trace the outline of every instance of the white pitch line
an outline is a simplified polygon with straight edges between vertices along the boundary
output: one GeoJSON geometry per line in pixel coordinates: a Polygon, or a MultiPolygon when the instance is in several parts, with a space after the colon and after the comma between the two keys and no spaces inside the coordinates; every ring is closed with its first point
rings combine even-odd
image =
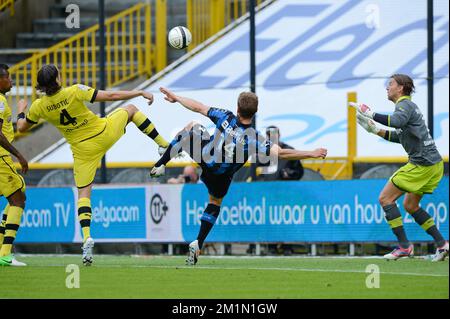
{"type": "MultiPolygon", "coordinates": [[[[280,271],[290,271],[313,272],[320,272],[353,273],[366,273],[365,271],[351,270],[327,269],[319,269],[297,268],[292,268],[270,267],[222,267],[200,266],[155,266],[149,265],[146,267],[157,268],[168,268],[197,269],[208,269],[231,270],[257,270],[280,271]]],[[[443,277],[448,277],[448,275],[434,274],[407,273],[385,272],[380,272],[380,275],[384,274],[391,275],[399,275],[420,276],[443,277]]]]}
{"type": "MultiPolygon", "coordinates": [[[[269,267],[222,267],[200,266],[169,266],[147,265],[112,265],[102,264],[93,266],[93,268],[145,268],[168,269],[204,269],[227,270],[255,270],[278,271],[288,271],[311,272],[318,272],[341,273],[362,273],[366,274],[368,272],[357,270],[326,269],[291,268],[269,267]]],[[[408,276],[431,277],[449,277],[449,274],[427,274],[419,273],[397,272],[380,272],[380,275],[399,275],[408,276]]],[[[35,267],[63,267],[68,266],[63,264],[59,265],[53,264],[54,265],[38,266],[35,267]]]]}
{"type": "MultiPolygon", "coordinates": [[[[202,255],[202,259],[234,259],[239,260],[246,259],[250,260],[261,259],[315,259],[319,260],[336,259],[377,259],[384,260],[383,256],[311,256],[307,255],[287,256],[238,256],[240,255],[233,256],[211,255],[202,255]]],[[[100,258],[109,257],[121,257],[125,258],[129,257],[143,259],[166,258],[182,258],[187,256],[177,255],[126,255],[120,256],[112,254],[102,254],[100,255],[95,255],[100,258]]],[[[36,257],[46,257],[57,258],[70,257],[79,258],[80,254],[16,254],[16,257],[25,257],[29,258],[36,257]]],[[[401,262],[406,261],[410,259],[422,259],[427,260],[431,259],[435,255],[425,255],[423,256],[418,256],[410,257],[406,259],[401,259],[395,262],[401,262]]]]}

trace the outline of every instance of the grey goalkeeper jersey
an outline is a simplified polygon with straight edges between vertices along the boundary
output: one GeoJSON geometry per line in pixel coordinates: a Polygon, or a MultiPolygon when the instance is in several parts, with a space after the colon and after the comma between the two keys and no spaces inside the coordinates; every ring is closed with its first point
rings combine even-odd
{"type": "Polygon", "coordinates": [[[395,132],[391,130],[390,141],[400,143],[408,154],[410,163],[418,165],[429,166],[440,162],[442,158],[437,149],[434,141],[429,132],[422,113],[416,104],[406,97],[402,97],[400,101],[396,104],[394,113],[388,117],[388,126],[395,128],[395,132]]]}

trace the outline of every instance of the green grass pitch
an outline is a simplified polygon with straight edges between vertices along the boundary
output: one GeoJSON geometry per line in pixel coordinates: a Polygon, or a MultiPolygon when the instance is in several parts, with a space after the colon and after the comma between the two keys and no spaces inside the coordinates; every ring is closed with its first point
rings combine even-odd
{"type": "Polygon", "coordinates": [[[27,263],[29,267],[0,267],[0,280],[2,287],[1,298],[126,298],[162,299],[235,298],[241,299],[252,298],[291,299],[312,298],[449,298],[449,261],[435,263],[422,259],[409,259],[389,262],[376,258],[342,258],[226,257],[222,258],[202,256],[196,266],[188,267],[184,265],[185,256],[147,256],[143,257],[123,256],[95,256],[95,263],[90,267],[82,267],[79,256],[41,256],[18,256],[18,259],[27,263]],[[67,288],[65,283],[68,275],[65,267],[70,264],[80,265],[80,288],[67,288]],[[371,264],[378,265],[380,272],[380,288],[366,288],[366,267],[371,264]]]}

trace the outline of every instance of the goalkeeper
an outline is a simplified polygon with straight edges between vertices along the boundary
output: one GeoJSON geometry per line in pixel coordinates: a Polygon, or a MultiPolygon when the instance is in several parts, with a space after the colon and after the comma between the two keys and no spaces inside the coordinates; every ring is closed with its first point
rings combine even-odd
{"type": "Polygon", "coordinates": [[[377,135],[391,142],[400,143],[408,154],[409,159],[407,164],[402,167],[392,175],[379,196],[379,201],[384,210],[386,219],[399,242],[399,247],[383,257],[389,260],[394,260],[404,257],[414,256],[414,247],[408,240],[402,222],[402,217],[396,203],[397,199],[406,193],[403,203],[405,209],[426,232],[433,237],[437,247],[436,253],[432,261],[443,261],[448,254],[449,246],[437,228],[433,219],[419,204],[424,194],[431,194],[437,187],[443,175],[443,161],[429,132],[419,108],[410,98],[415,89],[413,81],[409,76],[401,74],[393,74],[390,79],[387,89],[388,99],[395,104],[395,112],[389,116],[373,112],[369,107],[363,104],[349,103],[358,110],[357,121],[366,131],[377,135]],[[396,130],[385,130],[377,127],[375,122],[394,128],[396,130]]]}

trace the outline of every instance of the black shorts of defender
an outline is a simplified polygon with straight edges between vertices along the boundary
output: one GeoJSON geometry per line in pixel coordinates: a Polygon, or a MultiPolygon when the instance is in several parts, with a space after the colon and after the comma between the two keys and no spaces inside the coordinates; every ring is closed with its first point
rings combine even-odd
{"type": "Polygon", "coordinates": [[[216,198],[223,198],[227,193],[232,180],[232,176],[221,174],[213,174],[201,155],[203,149],[209,142],[209,135],[205,127],[200,124],[195,124],[186,135],[181,137],[181,150],[186,152],[201,167],[202,171],[200,178],[207,188],[209,194],[216,198]],[[201,145],[197,145],[200,141],[201,145]]]}
{"type": "Polygon", "coordinates": [[[216,198],[222,199],[227,193],[231,184],[232,180],[232,176],[221,174],[219,175],[209,172],[207,167],[202,166],[202,173],[200,177],[203,182],[206,186],[209,194],[216,198]]]}

